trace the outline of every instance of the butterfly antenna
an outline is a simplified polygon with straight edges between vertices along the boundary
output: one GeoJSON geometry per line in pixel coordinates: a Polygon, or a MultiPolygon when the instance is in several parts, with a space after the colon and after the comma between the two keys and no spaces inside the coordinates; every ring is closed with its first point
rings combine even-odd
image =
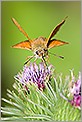
{"type": "Polygon", "coordinates": [[[23,29],[17,21],[13,18],[12,19],[13,23],[17,26],[20,31],[27,37],[30,42],[31,42],[31,40],[28,36],[28,35],[23,29]]]}
{"type": "Polygon", "coordinates": [[[64,59],[64,56],[60,56],[56,54],[54,54],[50,52],[49,53],[51,54],[62,59],[64,59]]]}

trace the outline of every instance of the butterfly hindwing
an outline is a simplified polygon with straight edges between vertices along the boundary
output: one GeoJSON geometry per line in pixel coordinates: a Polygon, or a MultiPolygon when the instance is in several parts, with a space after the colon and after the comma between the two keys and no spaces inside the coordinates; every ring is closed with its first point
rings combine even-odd
{"type": "Polygon", "coordinates": [[[31,50],[31,42],[30,44],[29,40],[25,40],[27,41],[24,41],[12,46],[14,48],[19,48],[29,50],[31,50]]]}
{"type": "Polygon", "coordinates": [[[54,47],[59,46],[66,44],[68,44],[68,42],[60,41],[62,40],[53,39],[49,41],[47,45],[48,50],[49,49],[54,47]]]}

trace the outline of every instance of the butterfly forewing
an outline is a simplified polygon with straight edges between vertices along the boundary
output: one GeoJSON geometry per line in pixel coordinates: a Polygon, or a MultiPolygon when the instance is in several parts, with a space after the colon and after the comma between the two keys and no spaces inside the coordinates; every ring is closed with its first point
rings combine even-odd
{"type": "Polygon", "coordinates": [[[29,50],[31,50],[31,45],[29,41],[30,40],[25,40],[27,41],[24,41],[12,46],[14,48],[19,48],[29,50]]]}
{"type": "Polygon", "coordinates": [[[12,19],[13,22],[21,32],[27,37],[30,42],[31,42],[31,40],[28,35],[23,29],[17,21],[13,18],[12,19]]]}
{"type": "Polygon", "coordinates": [[[64,23],[65,22],[67,17],[66,16],[64,20],[62,20],[62,22],[57,25],[52,31],[49,36],[46,42],[47,44],[49,40],[58,32],[60,28],[64,23]]]}
{"type": "Polygon", "coordinates": [[[68,44],[68,43],[60,40],[54,39],[52,40],[50,40],[47,45],[48,49],[58,46],[65,45],[63,44],[68,44]]]}

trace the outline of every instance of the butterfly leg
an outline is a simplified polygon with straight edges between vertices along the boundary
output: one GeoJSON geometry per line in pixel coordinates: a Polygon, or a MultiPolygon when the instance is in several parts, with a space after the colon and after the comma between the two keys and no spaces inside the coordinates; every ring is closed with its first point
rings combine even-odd
{"type": "Polygon", "coordinates": [[[30,58],[34,56],[27,56],[26,60],[27,60],[30,58]]]}
{"type": "Polygon", "coordinates": [[[46,63],[47,61],[49,65],[50,64],[49,57],[51,56],[47,55],[46,58],[46,63]]]}
{"type": "Polygon", "coordinates": [[[44,57],[42,57],[42,61],[47,68],[47,64],[46,61],[44,57]]]}
{"type": "Polygon", "coordinates": [[[27,60],[24,64],[24,65],[30,62],[30,60],[35,56],[29,56],[26,58],[27,60]]]}
{"type": "Polygon", "coordinates": [[[36,56],[34,62],[36,62],[38,58],[36,56]]]}

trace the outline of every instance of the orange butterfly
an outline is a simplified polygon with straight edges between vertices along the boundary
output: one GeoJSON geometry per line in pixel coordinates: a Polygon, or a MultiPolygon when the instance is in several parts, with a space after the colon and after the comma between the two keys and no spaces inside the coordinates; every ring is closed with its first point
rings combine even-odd
{"type": "MultiPolygon", "coordinates": [[[[58,46],[65,45],[63,44],[68,44],[68,42],[66,42],[56,39],[52,39],[53,36],[58,32],[60,28],[64,23],[65,22],[67,17],[63,20],[62,21],[61,23],[60,23],[53,29],[48,38],[43,37],[41,36],[35,39],[30,39],[28,35],[18,23],[13,17],[12,20],[14,23],[18,28],[28,39],[29,40],[24,41],[14,45],[14,46],[11,47],[15,48],[19,48],[28,50],[32,50],[34,53],[34,55],[33,56],[29,56],[29,60],[27,60],[25,64],[29,61],[34,57],[37,59],[37,58],[41,58],[43,62],[44,61],[45,63],[45,58],[48,57],[48,53],[50,53],[48,50],[51,48],[58,46]]],[[[60,56],[58,57],[62,58],[64,57],[60,56]]],[[[54,54],[52,55],[56,55],[56,56],[58,55],[54,54]]]]}

